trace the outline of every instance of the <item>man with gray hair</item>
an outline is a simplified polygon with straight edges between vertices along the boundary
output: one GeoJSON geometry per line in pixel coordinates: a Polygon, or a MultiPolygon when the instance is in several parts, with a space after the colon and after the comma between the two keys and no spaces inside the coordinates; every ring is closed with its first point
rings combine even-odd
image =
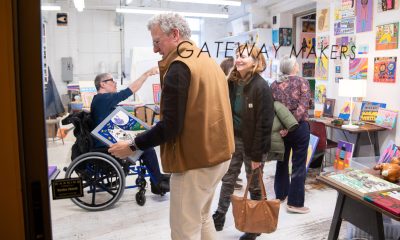
{"type": "Polygon", "coordinates": [[[175,240],[217,240],[216,232],[210,212],[211,204],[216,187],[226,172],[234,149],[233,124],[227,83],[225,75],[217,63],[206,54],[202,54],[199,48],[189,39],[191,33],[186,20],[176,13],[158,15],[152,18],[148,24],[153,42],[153,51],[161,54],[163,59],[159,62],[160,76],[162,90],[160,108],[161,119],[152,129],[137,137],[131,143],[121,142],[112,146],[109,151],[116,156],[124,157],[130,155],[134,150],[139,149],[143,150],[161,144],[161,160],[164,172],[172,172],[170,186],[170,216],[171,238],[175,240]]]}

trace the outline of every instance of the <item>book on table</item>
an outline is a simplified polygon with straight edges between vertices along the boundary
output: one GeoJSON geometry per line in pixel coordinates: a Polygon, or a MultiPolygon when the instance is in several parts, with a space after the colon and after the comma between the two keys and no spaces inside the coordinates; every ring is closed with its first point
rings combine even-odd
{"type": "Polygon", "coordinates": [[[385,192],[389,191],[400,190],[400,186],[360,170],[359,170],[349,168],[342,171],[335,172],[331,172],[321,175],[325,180],[334,184],[342,187],[352,192],[361,197],[363,197],[368,194],[375,193],[385,192]]]}
{"type": "Polygon", "coordinates": [[[374,123],[376,119],[378,112],[379,108],[386,108],[386,103],[371,102],[367,101],[363,101],[361,107],[359,120],[361,121],[374,123]]]}
{"type": "Polygon", "coordinates": [[[400,216],[400,192],[398,191],[387,191],[389,192],[375,193],[368,194],[364,196],[364,200],[365,200],[374,204],[375,205],[380,207],[393,214],[398,215],[400,216]]]}
{"type": "Polygon", "coordinates": [[[392,110],[381,108],[379,108],[375,121],[375,125],[381,126],[381,127],[389,129],[393,129],[394,128],[396,124],[396,120],[398,112],[397,110],[392,110]]]}
{"type": "MultiPolygon", "coordinates": [[[[133,141],[136,135],[144,130],[150,129],[150,126],[121,107],[118,107],[97,126],[91,133],[94,136],[109,146],[116,143],[120,141],[133,141]]],[[[136,150],[132,156],[128,157],[130,160],[135,161],[142,155],[142,151],[136,150]]]]}
{"type": "Polygon", "coordinates": [[[349,101],[345,101],[339,113],[339,115],[338,117],[344,120],[349,120],[350,114],[350,113],[354,111],[355,105],[355,103],[353,103],[350,107],[350,103],[349,101]]]}

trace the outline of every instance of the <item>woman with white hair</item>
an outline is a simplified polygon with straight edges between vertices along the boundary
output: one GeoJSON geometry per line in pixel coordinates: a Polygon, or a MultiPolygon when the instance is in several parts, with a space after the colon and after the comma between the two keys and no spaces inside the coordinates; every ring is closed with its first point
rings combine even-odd
{"type": "Polygon", "coordinates": [[[271,84],[274,100],[280,102],[287,107],[299,123],[299,127],[295,130],[290,132],[286,130],[281,130],[281,136],[283,137],[285,146],[284,160],[277,162],[274,186],[276,197],[283,202],[287,197],[287,211],[295,213],[309,213],[309,208],[304,206],[304,199],[305,191],[304,187],[306,175],[306,162],[310,133],[309,125],[307,121],[310,98],[310,91],[309,82],[304,78],[297,76],[300,69],[295,57],[285,56],[280,60],[280,69],[281,73],[278,80],[271,84]],[[292,170],[291,179],[289,179],[289,157],[292,150],[292,170]]]}

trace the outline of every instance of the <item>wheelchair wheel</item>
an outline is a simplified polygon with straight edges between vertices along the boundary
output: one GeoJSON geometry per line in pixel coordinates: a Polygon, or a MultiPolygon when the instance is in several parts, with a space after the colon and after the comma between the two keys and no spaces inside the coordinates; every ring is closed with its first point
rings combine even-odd
{"type": "Polygon", "coordinates": [[[112,206],[119,200],[123,193],[125,188],[125,174],[120,165],[114,158],[106,154],[98,152],[91,152],[82,155],[75,159],[66,170],[65,178],[74,178],[78,177],[82,178],[84,196],[77,198],[71,198],[72,202],[84,209],[92,211],[97,211],[106,209],[112,206]]]}
{"type": "Polygon", "coordinates": [[[135,198],[136,196],[136,201],[138,205],[142,206],[144,205],[146,201],[145,191],[144,189],[140,189],[142,190],[138,190],[140,191],[136,193],[135,198]]]}

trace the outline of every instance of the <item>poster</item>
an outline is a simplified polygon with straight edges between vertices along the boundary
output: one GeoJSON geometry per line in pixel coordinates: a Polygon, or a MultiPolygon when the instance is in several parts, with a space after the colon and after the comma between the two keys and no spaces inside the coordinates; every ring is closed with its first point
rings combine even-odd
{"type": "Polygon", "coordinates": [[[357,54],[358,53],[359,54],[368,54],[369,52],[369,45],[367,44],[361,44],[357,46],[358,50],[357,54]]]}
{"type": "Polygon", "coordinates": [[[356,46],[356,38],[354,34],[353,36],[349,36],[337,37],[336,40],[336,45],[340,46],[338,48],[337,57],[342,57],[339,55],[343,55],[341,53],[341,47],[343,46],[347,46],[347,51],[343,53],[346,58],[350,56],[352,52],[351,53],[351,48],[354,46],[356,46]]]}
{"type": "Polygon", "coordinates": [[[288,46],[292,45],[292,28],[279,28],[279,45],[282,46],[288,46]]]}
{"type": "Polygon", "coordinates": [[[303,52],[308,54],[308,53],[311,49],[316,44],[315,41],[315,33],[303,33],[303,31],[300,35],[300,45],[302,49],[303,52]]]}
{"type": "Polygon", "coordinates": [[[316,42],[316,47],[317,49],[321,49],[322,46],[322,48],[328,46],[329,46],[329,35],[325,35],[327,36],[318,36],[316,42]]]}
{"type": "Polygon", "coordinates": [[[372,9],[373,7],[373,1],[369,0],[357,0],[356,7],[356,32],[358,33],[363,32],[372,31],[373,15],[372,9]]]}
{"type": "Polygon", "coordinates": [[[355,16],[355,8],[356,0],[339,0],[340,4],[336,7],[335,6],[334,20],[336,21],[348,18],[354,18],[355,16]]]}
{"type": "Polygon", "coordinates": [[[303,77],[314,77],[315,75],[315,63],[313,62],[306,62],[302,63],[302,73],[303,77]]]}
{"type": "Polygon", "coordinates": [[[376,50],[382,50],[397,49],[398,47],[398,33],[399,23],[397,22],[395,23],[386,24],[382,25],[378,25],[376,28],[376,50]]]}
{"type": "Polygon", "coordinates": [[[353,18],[349,18],[347,19],[343,19],[339,20],[334,23],[334,35],[352,34],[354,34],[354,23],[355,19],[353,18]]]}
{"type": "Polygon", "coordinates": [[[326,80],[328,79],[329,67],[329,59],[323,56],[320,59],[319,57],[315,59],[315,78],[317,78],[317,80],[326,80]]]}
{"type": "Polygon", "coordinates": [[[272,42],[274,45],[278,45],[279,43],[279,30],[272,30],[272,42]]]}
{"type": "Polygon", "coordinates": [[[322,9],[317,11],[317,30],[320,32],[325,32],[329,31],[329,8],[325,8],[327,9],[322,9]]]}
{"type": "Polygon", "coordinates": [[[334,76],[335,78],[335,82],[338,83],[339,83],[339,80],[343,79],[343,75],[342,60],[338,59],[336,59],[334,60],[335,72],[334,76]]]}
{"type": "Polygon", "coordinates": [[[322,83],[318,83],[317,85],[316,83],[315,94],[315,102],[317,103],[324,104],[326,99],[326,84],[322,83]]]}
{"type": "Polygon", "coordinates": [[[377,3],[377,11],[380,12],[390,11],[391,10],[398,9],[398,6],[399,0],[378,0],[377,3]]]}
{"type": "Polygon", "coordinates": [[[374,76],[373,81],[375,82],[390,83],[395,83],[396,75],[396,67],[397,57],[377,57],[379,58],[374,58],[374,76]]]}
{"type": "Polygon", "coordinates": [[[303,21],[302,24],[302,32],[316,33],[314,32],[316,31],[315,28],[316,22],[314,21],[310,21],[306,20],[308,21],[303,21]]]}
{"type": "Polygon", "coordinates": [[[349,78],[352,79],[367,79],[368,65],[368,58],[355,58],[349,60],[349,78]]]}

